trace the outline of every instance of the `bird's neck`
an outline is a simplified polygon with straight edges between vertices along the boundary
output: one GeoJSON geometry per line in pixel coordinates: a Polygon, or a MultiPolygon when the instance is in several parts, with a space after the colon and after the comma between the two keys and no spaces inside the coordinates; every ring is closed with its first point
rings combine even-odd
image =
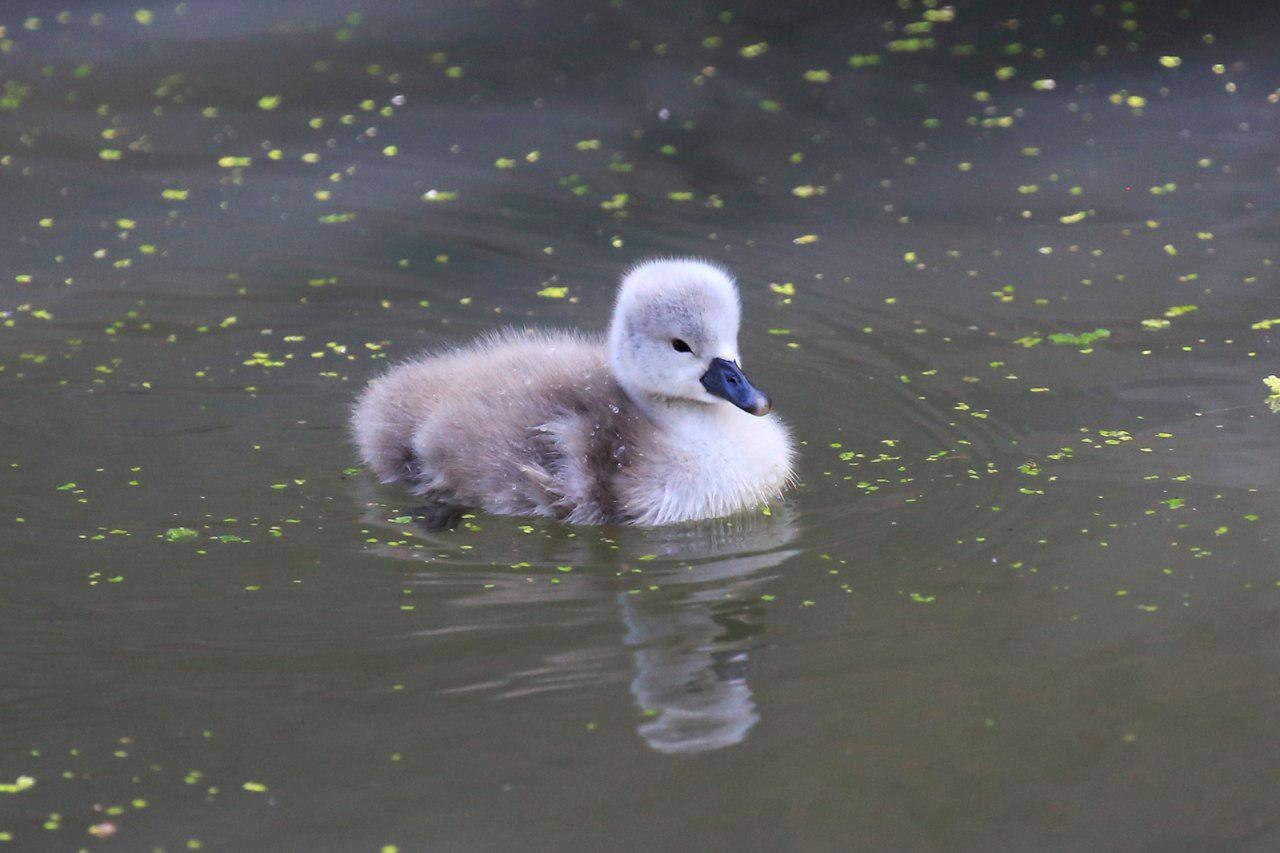
{"type": "Polygon", "coordinates": [[[637,401],[637,405],[668,439],[677,445],[690,449],[700,449],[723,442],[743,425],[737,422],[742,414],[729,405],[647,396],[637,401]]]}

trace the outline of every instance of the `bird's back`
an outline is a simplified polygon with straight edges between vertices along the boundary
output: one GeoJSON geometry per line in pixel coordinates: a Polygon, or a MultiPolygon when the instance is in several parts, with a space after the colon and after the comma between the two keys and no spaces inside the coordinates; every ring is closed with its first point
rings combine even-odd
{"type": "Polygon", "coordinates": [[[637,414],[609,370],[602,340],[565,332],[505,331],[466,347],[424,357],[397,366],[370,384],[356,405],[352,421],[357,443],[366,463],[383,482],[404,481],[429,498],[510,514],[541,514],[588,522],[609,520],[617,508],[609,484],[613,472],[625,465],[629,434],[635,426],[637,414]]]}

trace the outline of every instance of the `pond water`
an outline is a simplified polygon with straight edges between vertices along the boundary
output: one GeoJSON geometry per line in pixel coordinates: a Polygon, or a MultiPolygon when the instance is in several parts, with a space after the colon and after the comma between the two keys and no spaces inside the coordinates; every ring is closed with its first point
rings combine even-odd
{"type": "Polygon", "coordinates": [[[1263,35],[1280,33],[1276,11],[1212,3],[835,3],[445,2],[6,2],[0,13],[0,834],[17,849],[693,849],[1276,847],[1279,843],[1280,463],[1266,377],[1280,372],[1277,248],[1280,60],[1263,35]],[[395,360],[510,323],[602,329],[620,272],[654,254],[698,254],[729,265],[741,279],[746,363],[801,441],[800,484],[784,501],[742,518],[668,529],[594,529],[477,514],[449,533],[421,529],[412,499],[358,469],[344,422],[357,389],[395,360]]]}

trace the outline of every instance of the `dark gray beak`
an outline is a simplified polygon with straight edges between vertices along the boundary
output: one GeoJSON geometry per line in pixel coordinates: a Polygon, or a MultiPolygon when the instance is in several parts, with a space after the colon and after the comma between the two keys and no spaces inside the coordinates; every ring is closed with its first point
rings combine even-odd
{"type": "Polygon", "coordinates": [[[701,378],[701,383],[708,393],[726,400],[754,415],[763,416],[771,410],[771,402],[769,397],[750,383],[738,365],[734,362],[714,357],[708,370],[701,378]]]}

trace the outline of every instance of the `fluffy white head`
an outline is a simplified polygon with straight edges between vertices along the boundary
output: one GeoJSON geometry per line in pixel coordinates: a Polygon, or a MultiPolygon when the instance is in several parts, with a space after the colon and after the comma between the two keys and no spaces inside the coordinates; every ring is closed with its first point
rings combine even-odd
{"type": "Polygon", "coordinates": [[[689,402],[727,405],[727,401],[708,392],[702,381],[715,359],[739,363],[738,334],[741,310],[736,284],[729,274],[717,266],[697,259],[659,259],[641,263],[626,274],[619,289],[608,338],[609,359],[614,374],[628,394],[640,403],[689,402]]]}

